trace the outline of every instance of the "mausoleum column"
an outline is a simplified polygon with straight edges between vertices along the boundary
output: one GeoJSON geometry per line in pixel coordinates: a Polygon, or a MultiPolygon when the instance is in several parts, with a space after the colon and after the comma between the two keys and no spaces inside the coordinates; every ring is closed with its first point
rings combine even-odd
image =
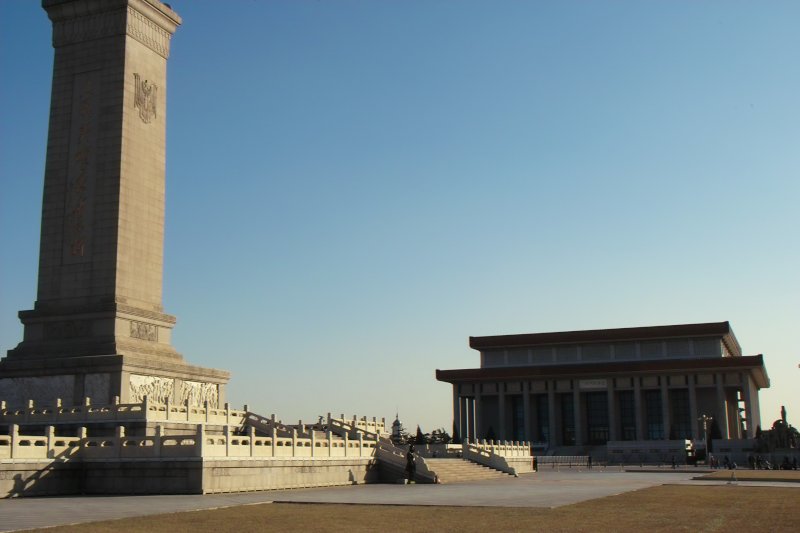
{"type": "Polygon", "coordinates": [[[460,398],[458,392],[458,385],[453,383],[453,423],[454,429],[458,432],[459,436],[463,438],[463,432],[461,423],[461,419],[460,398]]]}
{"type": "Polygon", "coordinates": [[[643,416],[642,399],[641,386],[639,377],[634,377],[634,410],[636,434],[636,439],[642,441],[645,437],[643,416]]]}
{"type": "Polygon", "coordinates": [[[481,418],[482,401],[481,384],[478,383],[474,385],[474,414],[473,418],[475,438],[477,439],[484,435],[481,418]]]}
{"type": "Polygon", "coordinates": [[[574,429],[575,441],[575,445],[582,445],[584,442],[584,434],[583,421],[580,391],[577,380],[574,381],[573,396],[574,429]]]}
{"type": "Polygon", "coordinates": [[[459,399],[459,421],[460,426],[459,428],[461,439],[469,439],[468,431],[467,416],[468,418],[467,407],[467,399],[460,396],[459,399]]]}
{"type": "Polygon", "coordinates": [[[749,374],[743,376],[743,395],[745,403],[746,433],[745,438],[755,438],[756,427],[760,425],[760,418],[757,387],[754,384],[749,374]]]}
{"type": "Polygon", "coordinates": [[[668,376],[660,376],[661,390],[661,398],[662,416],[664,439],[670,439],[670,430],[671,426],[670,419],[669,393],[667,385],[668,376]]]}
{"type": "Polygon", "coordinates": [[[725,391],[723,384],[724,375],[720,373],[715,375],[717,398],[717,405],[716,412],[714,416],[722,438],[727,440],[729,437],[727,407],[727,403],[725,391]]]}
{"type": "Polygon", "coordinates": [[[691,428],[691,436],[692,440],[698,440],[700,436],[697,405],[695,378],[695,374],[690,374],[687,376],[688,382],[688,390],[689,404],[691,428]]]}
{"type": "Polygon", "coordinates": [[[531,422],[530,393],[530,382],[524,381],[522,388],[523,395],[524,431],[523,441],[532,441],[531,422]]]}
{"type": "Polygon", "coordinates": [[[608,407],[609,438],[609,440],[619,440],[618,429],[615,390],[613,384],[613,378],[608,378],[608,389],[607,393],[608,407]]]}
{"type": "Polygon", "coordinates": [[[497,437],[501,440],[507,440],[505,420],[506,422],[505,391],[505,383],[500,381],[497,385],[498,395],[498,428],[497,437]]]}
{"type": "Polygon", "coordinates": [[[554,381],[549,381],[547,385],[548,389],[547,397],[548,399],[548,430],[549,434],[548,441],[548,447],[552,447],[560,443],[560,439],[557,436],[556,427],[556,398],[554,388],[554,381]]]}
{"type": "Polygon", "coordinates": [[[467,430],[468,434],[468,438],[471,442],[475,442],[476,438],[475,430],[474,425],[475,416],[474,409],[474,399],[470,397],[466,399],[467,421],[468,428],[467,430]]]}

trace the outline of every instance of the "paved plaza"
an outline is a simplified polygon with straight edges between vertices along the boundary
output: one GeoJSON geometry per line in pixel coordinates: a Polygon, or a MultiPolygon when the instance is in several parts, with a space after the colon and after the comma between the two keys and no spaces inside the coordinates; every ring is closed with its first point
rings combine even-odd
{"type": "MultiPolygon", "coordinates": [[[[627,472],[595,469],[591,471],[573,469],[557,471],[545,470],[535,474],[524,475],[517,479],[505,479],[445,485],[395,485],[385,484],[211,495],[168,495],[107,497],[85,496],[8,499],[0,500],[0,531],[6,531],[168,513],[272,502],[450,506],[531,507],[555,507],[664,484],[726,484],[718,481],[693,481],[694,472],[627,472]]],[[[739,482],[742,486],[785,486],[800,489],[800,483],[751,483],[739,482]]]]}

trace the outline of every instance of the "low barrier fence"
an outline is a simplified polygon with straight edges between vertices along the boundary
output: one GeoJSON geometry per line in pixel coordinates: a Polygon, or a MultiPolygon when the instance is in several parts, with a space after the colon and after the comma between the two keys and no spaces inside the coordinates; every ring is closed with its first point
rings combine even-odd
{"type": "Polygon", "coordinates": [[[222,408],[216,408],[206,404],[202,406],[192,406],[187,403],[177,404],[168,402],[164,404],[154,403],[145,398],[141,403],[120,403],[116,400],[113,404],[93,405],[90,398],[85,398],[83,405],[64,407],[60,398],[52,405],[37,405],[30,399],[24,408],[10,408],[5,401],[0,401],[0,424],[52,424],[108,422],[153,421],[167,421],[241,426],[247,414],[247,406],[242,410],[232,409],[228,403],[222,408]]]}
{"type": "Polygon", "coordinates": [[[543,455],[541,456],[536,456],[537,464],[539,468],[549,465],[553,468],[558,466],[575,467],[583,467],[588,466],[589,460],[589,456],[549,456],[543,455]]]}
{"type": "Polygon", "coordinates": [[[370,421],[366,416],[360,417],[355,415],[351,418],[346,418],[344,414],[337,418],[333,417],[328,412],[328,423],[329,427],[336,428],[347,431],[354,431],[363,432],[373,438],[377,439],[386,434],[386,429],[385,418],[378,419],[374,416],[370,421]]]}
{"type": "Polygon", "coordinates": [[[488,451],[493,454],[504,457],[529,457],[532,455],[531,450],[531,446],[528,442],[483,440],[473,443],[468,444],[476,449],[488,451]]]}
{"type": "Polygon", "coordinates": [[[118,426],[114,436],[89,436],[85,427],[80,428],[78,436],[70,437],[56,436],[54,426],[48,426],[44,436],[19,435],[19,426],[12,425],[10,435],[0,437],[0,459],[92,459],[175,458],[274,458],[373,457],[376,452],[376,441],[364,441],[363,436],[358,439],[338,438],[328,432],[325,438],[318,438],[313,432],[311,438],[300,438],[295,434],[291,437],[279,437],[275,431],[272,436],[256,436],[252,427],[247,435],[233,435],[227,425],[223,435],[206,434],[205,425],[199,424],[194,435],[162,435],[160,427],[156,426],[156,434],[152,436],[127,436],[123,426],[118,426]]]}

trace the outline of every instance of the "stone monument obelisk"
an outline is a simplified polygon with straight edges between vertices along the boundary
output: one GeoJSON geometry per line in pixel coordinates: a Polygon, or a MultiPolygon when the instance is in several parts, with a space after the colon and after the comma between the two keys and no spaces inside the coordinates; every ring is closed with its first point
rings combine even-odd
{"type": "Polygon", "coordinates": [[[166,67],[171,38],[182,19],[167,5],[156,0],[43,0],[42,4],[52,22],[55,53],[44,185],[37,299],[33,309],[18,313],[24,327],[23,341],[0,362],[0,399],[14,405],[32,399],[39,404],[61,400],[70,405],[90,396],[95,403],[105,403],[118,396],[122,402],[140,401],[146,394],[152,401],[217,405],[223,402],[228,372],[187,365],[169,341],[175,318],[163,312],[162,289],[165,195],[166,67]]]}

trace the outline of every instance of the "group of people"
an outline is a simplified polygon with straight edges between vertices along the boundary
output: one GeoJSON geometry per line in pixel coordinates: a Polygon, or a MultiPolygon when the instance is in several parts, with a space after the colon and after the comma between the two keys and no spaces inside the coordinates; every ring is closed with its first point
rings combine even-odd
{"type": "Polygon", "coordinates": [[[721,463],[717,457],[713,455],[709,455],[708,461],[708,465],[713,469],[717,469],[721,468],[728,469],[736,469],[738,465],[734,462],[730,460],[728,456],[726,455],[721,463]]]}
{"type": "Polygon", "coordinates": [[[748,462],[751,469],[778,470],[798,470],[798,461],[796,456],[790,461],[789,456],[784,456],[783,462],[779,465],[759,456],[748,455],[748,462]]]}

